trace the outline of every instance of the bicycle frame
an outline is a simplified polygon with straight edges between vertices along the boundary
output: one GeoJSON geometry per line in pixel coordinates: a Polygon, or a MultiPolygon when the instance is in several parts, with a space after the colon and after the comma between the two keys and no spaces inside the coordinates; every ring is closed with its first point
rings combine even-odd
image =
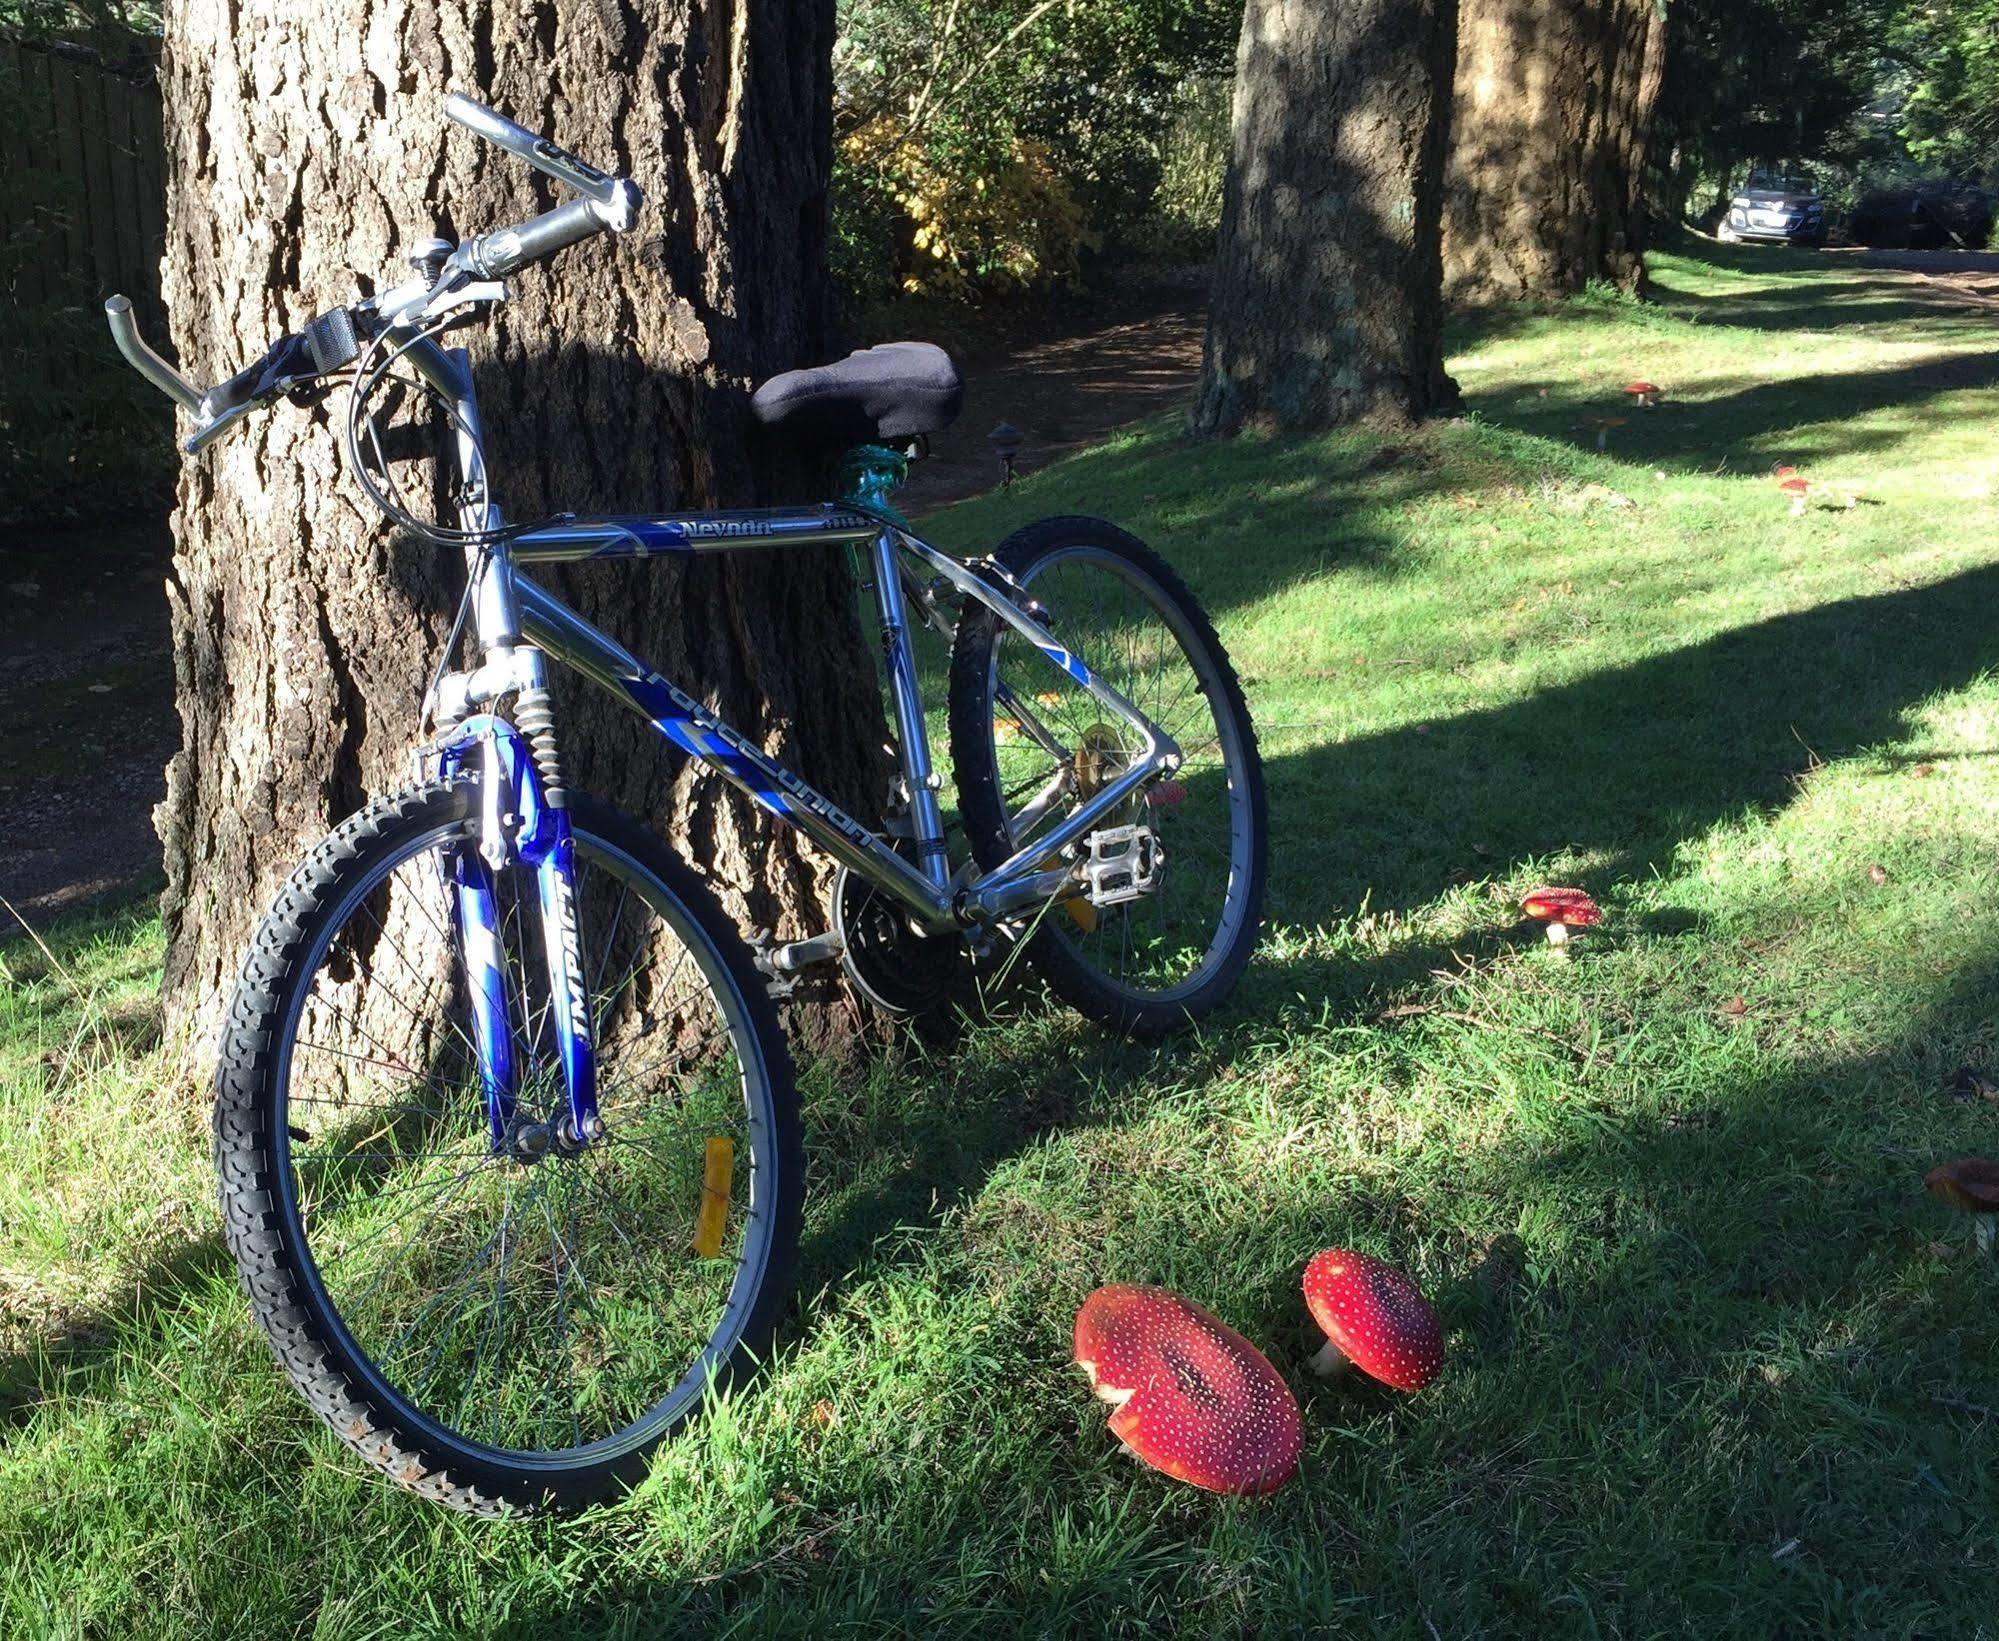
{"type": "MultiPolygon", "coordinates": [[[[573,1137],[585,1143],[598,1132],[589,1013],[582,1000],[567,813],[547,802],[520,731],[481,710],[510,692],[545,687],[544,654],[566,664],[648,719],[664,739],[725,777],[767,813],[795,826],[838,861],[892,897],[928,934],[960,933],[1045,903],[1074,884],[1070,867],[1048,865],[1151,780],[1180,766],[1179,746],[1022,607],[1010,590],[929,544],[886,512],[887,484],[879,475],[848,502],[800,508],[581,519],[541,527],[467,555],[481,666],[447,677],[445,717],[459,726],[443,755],[446,769],[459,767],[482,742],[488,790],[476,863],[469,848],[454,871],[455,913],[475,1013],[475,1028],[497,1147],[512,1124],[515,1077],[499,958],[491,872],[517,851],[538,876],[552,997],[570,1001],[553,1012],[570,1100],[573,1137]],[[523,566],[576,560],[648,558],[846,544],[869,552],[914,847],[915,863],[521,572],[523,566]],[[952,873],[908,626],[908,591],[923,592],[911,566],[919,566],[990,610],[1141,739],[1133,764],[1052,828],[989,872],[952,873]]],[[[495,529],[502,522],[488,492],[475,387],[465,351],[414,338],[405,359],[456,407],[462,521],[468,529],[495,529]]],[[[1065,762],[1067,750],[1011,691],[998,694],[1026,731],[1065,762]]]]}

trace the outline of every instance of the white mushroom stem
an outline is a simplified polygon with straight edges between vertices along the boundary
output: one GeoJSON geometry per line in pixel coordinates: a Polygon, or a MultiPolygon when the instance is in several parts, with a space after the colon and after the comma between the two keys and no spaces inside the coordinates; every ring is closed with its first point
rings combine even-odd
{"type": "Polygon", "coordinates": [[[1308,1365],[1315,1374],[1321,1377],[1329,1377],[1342,1371],[1348,1363],[1348,1357],[1329,1337],[1323,1347],[1310,1358],[1308,1365]]]}
{"type": "Polygon", "coordinates": [[[1551,920],[1546,927],[1546,937],[1551,946],[1562,947],[1567,944],[1569,936],[1566,924],[1559,920],[1551,920]]]}

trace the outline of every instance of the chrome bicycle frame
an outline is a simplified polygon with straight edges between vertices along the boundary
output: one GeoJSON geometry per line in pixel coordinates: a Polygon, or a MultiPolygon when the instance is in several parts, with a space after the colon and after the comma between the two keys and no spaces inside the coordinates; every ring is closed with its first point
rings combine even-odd
{"type": "MultiPolygon", "coordinates": [[[[1044,903],[1075,883],[1073,868],[1052,863],[1151,780],[1180,766],[1181,750],[1169,735],[1097,675],[1015,599],[1013,589],[932,546],[885,512],[886,489],[864,489],[854,501],[801,508],[582,519],[541,527],[467,555],[480,664],[446,676],[434,707],[458,731],[445,751],[446,767],[460,767],[483,742],[488,793],[477,864],[458,869],[458,918],[473,999],[505,994],[478,965],[496,961],[490,872],[517,852],[539,873],[552,995],[574,1005],[552,1011],[570,1090],[573,1134],[587,1141],[596,1131],[589,1021],[581,999],[566,814],[545,804],[518,730],[484,711],[507,694],[546,688],[545,655],[572,667],[649,720],[665,739],[718,772],[767,812],[799,828],[828,854],[893,898],[928,934],[959,933],[1044,903]],[[914,862],[523,573],[524,566],[576,560],[646,558],[844,544],[869,552],[915,855],[914,862]],[[1131,765],[1055,826],[990,871],[955,873],[949,862],[908,623],[908,592],[923,596],[915,566],[989,609],[1140,738],[1141,752],[1131,765]]],[[[405,358],[456,410],[463,527],[490,530],[501,523],[481,457],[481,422],[467,355],[412,335],[405,358]]],[[[512,1123],[512,1067],[489,1063],[485,1069],[496,1145],[512,1123]]],[[[1015,694],[1003,690],[1001,702],[1063,764],[1070,752],[1015,694]]],[[[486,1021],[479,1040],[505,1041],[505,1021],[486,1021]]]]}

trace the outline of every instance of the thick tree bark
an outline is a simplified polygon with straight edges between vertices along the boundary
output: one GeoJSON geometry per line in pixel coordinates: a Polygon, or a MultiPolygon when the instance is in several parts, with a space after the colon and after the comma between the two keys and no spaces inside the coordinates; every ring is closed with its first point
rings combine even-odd
{"type": "Polygon", "coordinates": [[[1633,290],[1639,285],[1644,234],[1642,172],[1664,61],[1666,25],[1658,0],[1460,0],[1453,121],[1444,212],[1444,286],[1447,301],[1462,304],[1560,297],[1601,278],[1633,290]]]}
{"type": "Polygon", "coordinates": [[[1239,47],[1230,162],[1204,367],[1190,424],[1196,433],[1230,433],[1253,421],[1302,430],[1361,418],[1403,420],[1454,406],[1457,395],[1442,363],[1439,241],[1444,139],[1448,124],[1453,0],[1248,0],[1239,47]]]}
{"type": "MultiPolygon", "coordinates": [[[[640,182],[649,198],[639,233],[580,247],[517,278],[514,302],[485,334],[471,333],[498,499],[518,519],[561,508],[730,505],[759,499],[742,428],[745,391],[762,375],[823,356],[831,314],[824,265],[833,0],[693,0],[683,8],[495,6],[484,0],[186,0],[168,9],[165,77],[172,185],[165,291],[181,360],[195,377],[219,380],[270,338],[357,291],[355,275],[392,282],[409,245],[434,228],[451,237],[518,220],[554,199],[523,165],[442,119],[445,92],[461,88],[640,182]]],[[[183,741],[155,820],[166,850],[169,1020],[207,1034],[261,909],[309,843],[369,796],[407,782],[419,703],[464,572],[456,555],[391,541],[341,468],[333,419],[345,394],[310,415],[279,406],[184,468],[170,596],[183,741]]],[[[639,653],[800,767],[856,814],[877,809],[881,713],[839,555],[812,550],[574,574],[566,590],[639,653]]],[[[647,726],[601,696],[564,689],[561,725],[572,781],[630,808],[684,843],[747,923],[817,929],[822,870],[706,774],[668,760],[647,726]]]]}

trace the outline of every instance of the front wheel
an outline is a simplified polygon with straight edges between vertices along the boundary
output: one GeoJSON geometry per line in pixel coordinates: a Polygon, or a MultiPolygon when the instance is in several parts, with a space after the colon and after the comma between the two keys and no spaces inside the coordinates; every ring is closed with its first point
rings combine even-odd
{"type": "MultiPolygon", "coordinates": [[[[994,557],[1036,606],[1057,642],[1180,743],[1185,764],[1147,786],[1071,853],[1080,868],[1092,851],[1137,849],[1153,866],[1149,885],[1130,898],[1076,894],[1045,908],[1029,934],[1029,958],[1053,992],[1085,1015],[1131,1034],[1154,1035],[1197,1020],[1229,994],[1248,963],[1260,933],[1267,850],[1267,805],[1254,731],[1237,677],[1207,616],[1170,566],[1142,542],[1102,520],[1059,516],[1027,526],[1004,541],[994,557]]],[[[1139,758],[1139,737],[985,606],[969,602],[953,639],[948,726],[964,824],[975,861],[990,870],[1052,827],[1139,758]]]]}
{"type": "Polygon", "coordinates": [[[345,1442],[404,1486],[468,1511],[584,1505],[639,1477],[651,1451],[768,1348],[788,1295],[801,1214],[803,1158],[792,1066],[773,1009],[742,940],[698,879],[638,824],[581,796],[572,800],[578,947],[595,1042],[601,1137],[565,1144],[567,1095],[555,1044],[534,877],[518,865],[495,874],[495,909],[517,1097],[506,1141],[492,1134],[475,1020],[452,921],[452,866],[476,840],[480,787],[463,776],[381,799],[342,825],[297,870],[260,927],[232,1005],[222,1046],[215,1128],[224,1226],[255,1314],[296,1387],[345,1442]]]}

